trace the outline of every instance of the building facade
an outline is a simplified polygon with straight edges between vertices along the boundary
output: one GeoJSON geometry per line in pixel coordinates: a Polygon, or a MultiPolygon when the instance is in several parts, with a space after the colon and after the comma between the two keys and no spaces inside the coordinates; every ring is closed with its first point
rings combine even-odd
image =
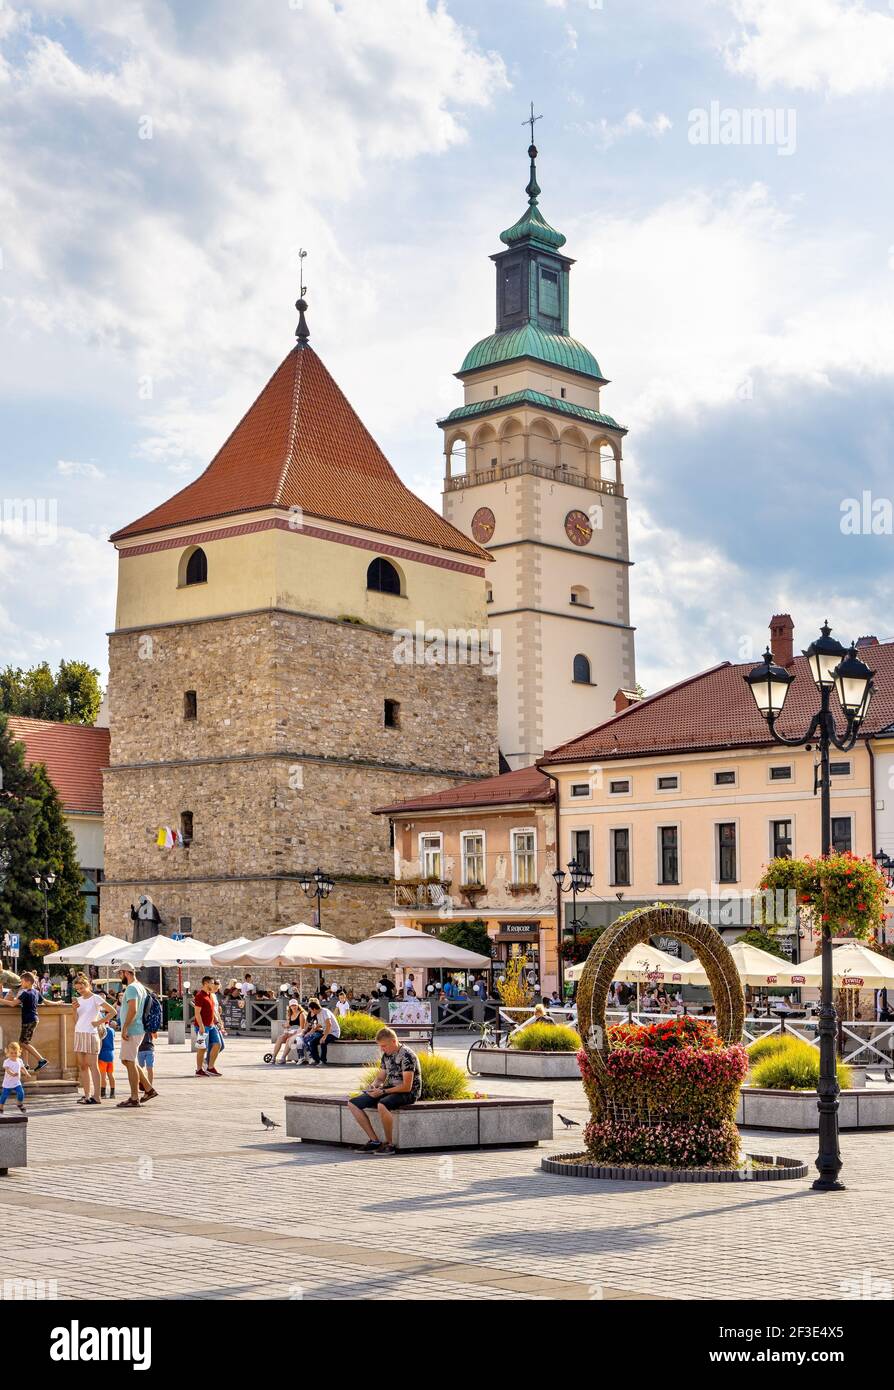
{"type": "MultiPolygon", "coordinates": [[[[594,925],[603,925],[624,911],[660,900],[701,910],[723,931],[735,937],[752,924],[752,896],[770,858],[821,854],[820,800],[815,788],[816,750],[784,748],[772,742],[743,678],[751,666],[723,663],[649,698],[630,705],[609,721],[544,756],[540,765],[556,778],[559,799],[560,855],[586,861],[595,876],[578,915],[594,925]]],[[[873,731],[889,726],[894,705],[894,644],[870,641],[860,653],[877,675],[864,736],[850,752],[831,756],[831,796],[833,847],[867,857],[877,848],[880,815],[873,731]]],[[[773,654],[795,677],[779,727],[786,736],[804,732],[819,700],[804,658],[792,656],[792,619],[783,614],[771,624],[773,654]]],[[[787,942],[792,951],[798,950],[794,921],[787,942]]]]}
{"type": "Polygon", "coordinates": [[[553,783],[535,768],[524,768],[493,778],[378,808],[394,827],[394,921],[435,935],[458,922],[482,922],[490,937],[494,972],[498,977],[515,954],[526,956],[529,979],[548,992],[558,985],[558,920],[553,872],[556,866],[556,828],[553,783]]]}
{"type": "Polygon", "coordinates": [[[542,752],[611,714],[615,691],[635,687],[634,633],[630,624],[627,507],[622,475],[623,427],[602,411],[601,391],[608,384],[593,353],[568,333],[571,260],[562,250],[566,237],[548,224],[539,210],[535,162],[537,150],[531,145],[527,211],[500,236],[505,248],[493,257],[496,274],[496,330],[470,349],[457,375],[464,387],[464,402],[441,420],[445,454],[444,515],[452,524],[487,547],[495,561],[488,573],[488,621],[500,635],[500,749],[510,769],[532,764],[542,752]]]}
{"type": "Polygon", "coordinates": [[[393,855],[386,824],[372,809],[386,801],[494,773],[497,759],[496,681],[481,664],[424,664],[399,658],[396,634],[423,622],[445,628],[486,629],[485,585],[488,554],[405,489],[310,345],[302,306],[297,343],[200,478],[113,537],[119,556],[116,626],[110,640],[110,764],[105,777],[106,843],[103,924],[121,935],[140,896],[153,900],[165,931],[181,930],[210,941],[264,933],[284,923],[311,919],[313,904],[302,892],[298,876],[321,867],[336,883],[323,911],[323,925],[350,940],[387,926],[393,855]]]}

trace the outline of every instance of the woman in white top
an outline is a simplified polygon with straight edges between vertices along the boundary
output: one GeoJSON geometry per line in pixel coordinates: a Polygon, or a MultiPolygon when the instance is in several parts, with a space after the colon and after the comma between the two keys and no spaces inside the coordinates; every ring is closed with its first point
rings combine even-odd
{"type": "Polygon", "coordinates": [[[80,1083],[84,1094],[77,1104],[100,1105],[101,1080],[98,1063],[100,1040],[99,1026],[106,1018],[114,1015],[114,1011],[100,995],[94,993],[89,979],[83,975],[78,975],[73,983],[79,997],[71,1004],[76,1016],[73,1048],[80,1075],[80,1083]]]}

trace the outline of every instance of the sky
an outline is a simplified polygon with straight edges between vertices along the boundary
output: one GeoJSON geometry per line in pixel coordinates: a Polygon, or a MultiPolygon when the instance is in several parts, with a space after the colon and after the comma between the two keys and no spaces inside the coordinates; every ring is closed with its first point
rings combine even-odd
{"type": "Polygon", "coordinates": [[[841,639],[894,635],[891,505],[894,237],[890,134],[894,115],[894,4],[840,0],[390,0],[49,0],[29,5],[0,2],[0,665],[81,658],[106,671],[106,633],[114,626],[115,551],[106,538],[201,472],[293,343],[299,248],[305,248],[311,342],[405,481],[439,509],[443,464],[437,418],[462,402],[455,372],[470,345],[493,330],[493,251],[525,206],[528,103],[536,103],[540,206],[573,257],[570,330],[595,353],[607,378],[602,408],[624,423],[638,678],[649,692],[715,662],[759,656],[773,612],[792,612],[797,646],[806,646],[826,616],[841,639]]]}

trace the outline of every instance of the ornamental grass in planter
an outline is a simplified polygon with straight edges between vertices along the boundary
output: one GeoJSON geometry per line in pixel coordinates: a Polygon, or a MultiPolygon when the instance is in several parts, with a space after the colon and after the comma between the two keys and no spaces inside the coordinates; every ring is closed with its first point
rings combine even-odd
{"type": "MultiPolygon", "coordinates": [[[[420,1101],[472,1100],[476,1094],[468,1088],[468,1077],[464,1069],[443,1054],[419,1053],[418,1060],[420,1065],[422,1086],[420,1101]]],[[[360,1087],[361,1091],[371,1085],[379,1069],[379,1063],[372,1063],[362,1074],[360,1087]]]]}
{"type": "Polygon", "coordinates": [[[383,1026],[382,1020],[360,1011],[352,1011],[339,1018],[340,1040],[345,1041],[358,1041],[374,1040],[377,1034],[383,1026]]]}
{"type": "Polygon", "coordinates": [[[545,1023],[537,1023],[524,1028],[510,1035],[508,1042],[509,1046],[520,1051],[578,1052],[582,1046],[580,1035],[570,1026],[545,1023]]]}
{"type": "MultiPolygon", "coordinates": [[[[770,1039],[760,1040],[748,1049],[748,1059],[753,1064],[749,1081],[754,1087],[775,1090],[814,1091],[818,1086],[820,1062],[819,1050],[810,1044],[794,1037],[788,1036],[775,1039],[779,1045],[772,1049],[764,1048],[755,1055],[762,1043],[769,1043],[770,1039]]],[[[838,1061],[836,1068],[839,1087],[843,1090],[851,1089],[852,1077],[850,1067],[838,1061]]]]}
{"type": "Polygon", "coordinates": [[[626,1024],[610,1028],[604,1088],[597,1083],[584,1050],[577,1055],[592,1115],[583,1135],[591,1160],[600,1164],[651,1165],[678,1167],[736,1167],[739,1163],[739,1134],[734,1120],[740,1087],[749,1067],[746,1051],[740,1044],[725,1044],[706,1020],[684,1017],[643,1026],[626,1024]]]}

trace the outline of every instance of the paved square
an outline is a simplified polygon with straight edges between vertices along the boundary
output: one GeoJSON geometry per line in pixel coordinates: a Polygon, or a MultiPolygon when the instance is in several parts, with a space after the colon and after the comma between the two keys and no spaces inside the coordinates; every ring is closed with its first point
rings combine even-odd
{"type": "MultiPolygon", "coordinates": [[[[0,1280],[55,1279],[59,1298],[298,1299],[554,1299],[735,1298],[842,1299],[851,1287],[894,1278],[888,1214],[894,1199],[894,1132],[843,1135],[847,1192],[817,1195],[806,1180],[772,1184],[692,1185],[601,1183],[542,1174],[541,1155],[580,1147],[579,1130],[563,1131],[540,1148],[376,1157],[302,1144],[261,1128],[260,1110],[284,1124],[283,1095],[303,1090],[346,1094],[360,1075],[356,1069],[264,1067],[264,1040],[228,1039],[222,1079],[195,1080],[189,1050],[159,1043],[156,1079],[161,1096],[139,1112],[78,1107],[73,1098],[37,1100],[30,1105],[29,1166],[0,1179],[0,1280]]],[[[816,1138],[751,1132],[747,1147],[814,1159],[816,1138]]],[[[583,1124],[586,1105],[578,1082],[551,1083],[557,1110],[583,1124]]],[[[479,1088],[494,1096],[551,1094],[542,1083],[487,1079],[479,1088]]],[[[463,1061],[470,1038],[439,1043],[439,1049],[463,1061]]]]}

